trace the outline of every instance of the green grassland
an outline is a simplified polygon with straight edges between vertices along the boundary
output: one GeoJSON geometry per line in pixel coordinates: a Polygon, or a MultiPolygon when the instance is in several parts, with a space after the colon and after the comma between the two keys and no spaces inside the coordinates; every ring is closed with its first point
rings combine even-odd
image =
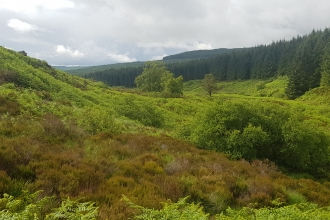
{"type": "Polygon", "coordinates": [[[24,219],[43,219],[49,213],[48,219],[58,219],[55,214],[62,210],[62,216],[72,214],[72,210],[90,210],[91,218],[104,219],[126,219],[146,215],[159,215],[153,211],[158,210],[166,215],[173,211],[175,217],[179,215],[174,210],[190,210],[190,216],[201,216],[194,219],[231,219],[238,215],[240,219],[252,219],[250,213],[266,217],[276,212],[305,217],[314,212],[327,219],[330,202],[329,154],[330,121],[329,89],[320,87],[310,91],[297,100],[286,100],[284,93],[288,79],[284,77],[261,80],[219,82],[217,91],[211,97],[201,88],[201,80],[185,82],[183,96],[179,98],[164,98],[158,93],[143,93],[137,89],[113,88],[102,83],[80,78],[52,68],[46,62],[21,55],[13,51],[0,47],[0,195],[6,193],[0,200],[0,217],[30,216],[24,219]],[[163,208],[162,202],[169,202],[169,209],[163,208]],[[25,190],[40,193],[27,195],[25,190]],[[77,199],[82,205],[74,204],[74,208],[70,208],[77,199]]]}

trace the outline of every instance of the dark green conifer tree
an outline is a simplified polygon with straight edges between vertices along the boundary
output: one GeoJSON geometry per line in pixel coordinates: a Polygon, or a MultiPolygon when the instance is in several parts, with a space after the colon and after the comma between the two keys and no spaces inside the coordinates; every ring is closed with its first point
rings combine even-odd
{"type": "Polygon", "coordinates": [[[324,52],[322,58],[322,62],[320,70],[321,70],[321,77],[322,75],[321,81],[321,85],[329,87],[330,85],[330,42],[329,42],[324,49],[324,52]]]}

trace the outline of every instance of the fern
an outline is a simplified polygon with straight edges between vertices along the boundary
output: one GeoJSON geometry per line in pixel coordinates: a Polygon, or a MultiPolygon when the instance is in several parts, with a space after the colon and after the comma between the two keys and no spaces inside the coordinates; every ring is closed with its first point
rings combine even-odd
{"type": "Polygon", "coordinates": [[[79,200],[71,200],[68,198],[62,202],[60,207],[54,208],[54,197],[49,197],[47,196],[41,199],[38,198],[41,191],[38,191],[32,194],[27,191],[23,191],[21,198],[15,198],[5,193],[0,200],[0,220],[37,220],[41,219],[54,220],[59,219],[63,220],[67,219],[74,220],[91,220],[95,219],[98,215],[98,208],[94,206],[94,203],[88,202],[81,203],[79,200]]]}
{"type": "Polygon", "coordinates": [[[151,220],[155,219],[160,220],[188,220],[192,219],[197,220],[207,220],[209,215],[204,213],[203,208],[198,204],[191,204],[186,202],[187,197],[180,199],[177,203],[167,202],[163,203],[163,209],[159,210],[145,208],[141,206],[137,205],[130,201],[127,197],[123,195],[123,199],[130,207],[138,210],[141,213],[137,215],[136,214],[135,219],[151,220]]]}

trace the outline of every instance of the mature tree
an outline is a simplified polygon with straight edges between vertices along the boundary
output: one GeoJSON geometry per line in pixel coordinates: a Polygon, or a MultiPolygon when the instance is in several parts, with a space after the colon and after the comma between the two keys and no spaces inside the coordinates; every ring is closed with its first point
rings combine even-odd
{"type": "Polygon", "coordinates": [[[163,89],[162,79],[164,75],[170,74],[170,73],[166,68],[163,62],[146,62],[142,74],[135,78],[135,83],[139,89],[140,88],[142,91],[149,92],[159,92],[163,91],[164,87],[163,89]]]}
{"type": "Polygon", "coordinates": [[[217,87],[215,77],[214,78],[213,74],[206,74],[202,82],[203,88],[207,91],[210,96],[211,96],[213,91],[217,90],[217,87]]]}
{"type": "Polygon", "coordinates": [[[295,99],[302,95],[307,91],[309,90],[309,82],[310,76],[313,72],[311,71],[309,67],[310,61],[310,57],[308,54],[310,51],[306,42],[299,47],[295,55],[291,64],[291,70],[289,74],[288,73],[289,79],[289,81],[286,90],[286,94],[289,99],[295,99]]]}
{"type": "Polygon", "coordinates": [[[173,74],[168,70],[163,62],[147,62],[144,67],[143,72],[141,75],[135,78],[135,83],[142,91],[149,92],[163,92],[164,95],[168,97],[176,97],[182,95],[183,85],[183,80],[182,76],[175,78],[173,74]]]}

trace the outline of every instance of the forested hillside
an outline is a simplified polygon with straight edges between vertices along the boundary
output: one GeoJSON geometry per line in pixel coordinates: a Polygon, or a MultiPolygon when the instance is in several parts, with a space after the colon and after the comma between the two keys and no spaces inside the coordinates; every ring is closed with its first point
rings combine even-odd
{"type": "MultiPolygon", "coordinates": [[[[329,53],[330,30],[326,29],[322,31],[314,31],[305,36],[297,36],[288,41],[280,40],[267,45],[262,45],[251,48],[246,48],[223,54],[214,58],[193,60],[186,62],[168,63],[167,67],[176,77],[182,75],[185,81],[203,78],[205,74],[212,73],[220,81],[232,80],[262,79],[285,75],[289,77],[289,81],[286,93],[289,99],[294,99],[300,96],[309,90],[320,86],[322,68],[328,68],[329,53]]],[[[110,69],[94,72],[84,75],[84,77],[102,81],[112,86],[118,86],[135,87],[134,78],[142,73],[142,67],[134,68],[128,67],[120,69],[110,69]]]]}
{"type": "MultiPolygon", "coordinates": [[[[242,50],[241,48],[235,49],[230,49],[220,48],[222,49],[206,50],[200,50],[184,52],[185,53],[176,54],[164,57],[163,60],[165,63],[182,62],[189,60],[206,58],[215,57],[221,54],[229,53],[233,51],[237,51],[242,50]]],[[[54,67],[58,69],[63,70],[71,74],[78,75],[82,75],[97,72],[104,71],[110,69],[117,69],[131,67],[142,67],[144,64],[144,62],[133,62],[129,63],[118,63],[114,64],[104,65],[85,67],[80,66],[76,67],[54,66],[54,67]]],[[[139,71],[141,74],[141,70],[136,70],[139,71]]]]}
{"type": "Polygon", "coordinates": [[[55,68],[66,71],[67,72],[71,74],[80,76],[86,74],[88,74],[92,72],[97,72],[106,70],[111,69],[120,69],[130,67],[143,67],[144,63],[145,62],[136,61],[138,62],[124,63],[119,63],[106,65],[92,66],[88,67],[72,68],[69,67],[65,69],[66,68],[55,67],[55,68]]]}
{"type": "MultiPolygon", "coordinates": [[[[314,217],[321,219],[329,219],[330,193],[330,150],[330,117],[328,77],[327,65],[322,62],[322,87],[311,90],[297,100],[283,99],[290,77],[286,76],[265,80],[261,79],[242,81],[220,82],[217,86],[221,89],[210,96],[203,89],[199,80],[186,82],[183,86],[183,93],[173,98],[164,98],[160,92],[145,92],[141,89],[113,88],[102,83],[70,75],[51,67],[45,62],[0,47],[0,219],[72,219],[76,218],[99,219],[159,218],[163,216],[185,219],[233,219],[238,216],[243,219],[258,216],[265,218],[269,216],[292,216],[297,219],[314,217]]],[[[169,74],[164,74],[167,82],[180,81],[169,74]]],[[[315,32],[315,36],[322,34],[326,32],[315,32]]]]}
{"type": "Polygon", "coordinates": [[[223,48],[219,48],[221,49],[205,50],[201,50],[189,51],[177,54],[167,56],[163,58],[163,61],[180,61],[184,60],[201,59],[219,56],[219,55],[233,52],[242,50],[242,48],[229,49],[223,48]]]}

